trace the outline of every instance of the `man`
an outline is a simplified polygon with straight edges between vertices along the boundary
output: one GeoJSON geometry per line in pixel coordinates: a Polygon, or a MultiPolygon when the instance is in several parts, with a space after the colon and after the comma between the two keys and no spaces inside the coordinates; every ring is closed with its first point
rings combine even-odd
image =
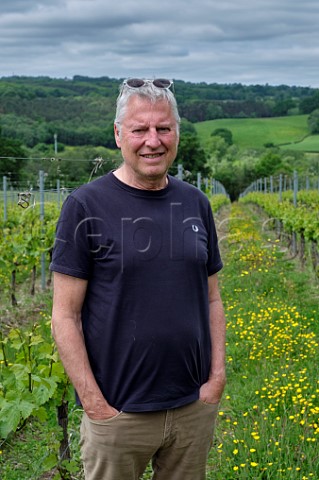
{"type": "Polygon", "coordinates": [[[81,429],[81,446],[86,480],[138,480],[151,459],[155,480],[203,480],[219,403],[225,384],[225,320],[218,286],[217,273],[222,267],[211,209],[207,197],[196,188],[167,174],[177,154],[180,121],[175,98],[170,89],[172,82],[164,79],[146,80],[130,79],[123,82],[118,99],[114,129],[117,144],[122,153],[123,163],[118,169],[74,191],[65,201],[57,228],[57,236],[51,268],[54,272],[54,291],[52,329],[61,359],[72,382],[84,411],[81,429]]]}

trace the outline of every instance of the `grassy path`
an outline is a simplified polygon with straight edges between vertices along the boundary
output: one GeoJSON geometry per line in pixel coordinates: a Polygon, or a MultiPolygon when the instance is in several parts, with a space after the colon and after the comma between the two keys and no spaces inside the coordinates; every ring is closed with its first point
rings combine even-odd
{"type": "Polygon", "coordinates": [[[271,241],[263,230],[261,221],[249,206],[234,204],[231,209],[228,227],[222,221],[221,244],[224,249],[225,268],[220,276],[228,323],[228,353],[227,357],[228,383],[220,412],[215,446],[211,451],[209,480],[250,479],[298,480],[319,479],[319,451],[318,447],[319,421],[318,341],[319,335],[318,286],[290,260],[275,241],[271,241]]]}
{"type": "MultiPolygon", "coordinates": [[[[289,260],[276,241],[268,239],[273,234],[263,231],[262,221],[249,205],[233,204],[229,210],[225,209],[217,218],[220,240],[225,266],[220,275],[220,280],[228,323],[227,354],[228,383],[221,407],[217,428],[215,442],[210,454],[207,480],[267,480],[302,480],[319,479],[319,453],[318,444],[319,422],[318,344],[319,334],[318,287],[306,272],[301,272],[293,261],[289,260]]],[[[29,421],[20,433],[13,436],[0,448],[0,480],[59,480],[57,469],[43,473],[59,443],[54,409],[45,424],[29,421]]],[[[71,446],[74,458],[69,479],[83,480],[79,468],[78,433],[80,411],[70,406],[70,422],[71,446]]],[[[149,470],[144,476],[143,480],[152,478],[149,470]]],[[[49,309],[44,315],[49,318],[49,309]]]]}

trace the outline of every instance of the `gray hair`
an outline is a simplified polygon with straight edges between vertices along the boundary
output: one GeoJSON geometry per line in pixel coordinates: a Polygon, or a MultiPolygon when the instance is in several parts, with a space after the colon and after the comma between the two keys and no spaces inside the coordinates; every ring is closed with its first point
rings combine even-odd
{"type": "Polygon", "coordinates": [[[115,122],[119,130],[127,109],[127,105],[130,98],[137,95],[154,103],[163,100],[167,101],[171,108],[176,121],[177,133],[179,133],[180,118],[177,103],[174,94],[167,88],[159,88],[154,85],[151,80],[145,80],[145,84],[138,88],[129,87],[124,81],[120,87],[120,92],[116,104],[116,109],[115,122]]]}

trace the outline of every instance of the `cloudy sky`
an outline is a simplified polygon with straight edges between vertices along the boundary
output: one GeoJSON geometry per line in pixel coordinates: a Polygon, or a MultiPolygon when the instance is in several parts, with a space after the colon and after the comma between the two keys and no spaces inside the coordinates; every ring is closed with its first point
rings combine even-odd
{"type": "Polygon", "coordinates": [[[134,0],[0,0],[0,77],[15,75],[66,77],[85,75],[92,77],[107,76],[117,78],[133,76],[154,77],[160,76],[194,82],[260,84],[281,84],[319,87],[319,0],[160,0],[154,1],[134,0]]]}

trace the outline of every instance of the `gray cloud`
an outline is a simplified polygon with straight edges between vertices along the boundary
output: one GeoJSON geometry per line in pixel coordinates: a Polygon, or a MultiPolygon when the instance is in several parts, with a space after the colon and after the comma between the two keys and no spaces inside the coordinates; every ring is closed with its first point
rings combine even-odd
{"type": "Polygon", "coordinates": [[[43,0],[1,0],[0,13],[0,75],[49,75],[55,77],[71,77],[77,74],[92,76],[104,75],[117,78],[129,76],[150,76],[159,75],[189,81],[230,83],[234,82],[305,85],[319,87],[318,65],[319,55],[319,2],[312,0],[227,0],[220,2],[215,0],[161,1],[153,5],[146,0],[120,0],[116,2],[109,0],[62,0],[54,2],[43,0]]]}

